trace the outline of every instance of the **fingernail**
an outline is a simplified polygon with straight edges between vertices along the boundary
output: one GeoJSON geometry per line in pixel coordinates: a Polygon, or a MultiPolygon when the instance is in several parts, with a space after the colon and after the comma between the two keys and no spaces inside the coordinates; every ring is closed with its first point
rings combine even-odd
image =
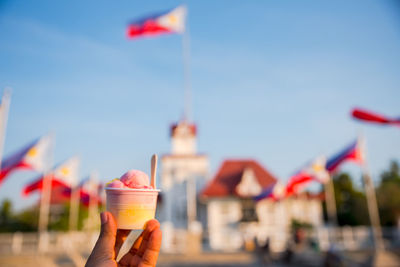
{"type": "Polygon", "coordinates": [[[107,223],[108,219],[108,217],[106,213],[104,212],[103,212],[100,214],[101,224],[103,224],[107,223]]]}

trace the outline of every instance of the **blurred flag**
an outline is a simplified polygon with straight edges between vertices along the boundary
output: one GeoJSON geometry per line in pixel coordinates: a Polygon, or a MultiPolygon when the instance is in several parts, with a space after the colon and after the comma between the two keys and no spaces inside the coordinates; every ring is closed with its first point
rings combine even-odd
{"type": "Polygon", "coordinates": [[[255,202],[256,201],[260,201],[260,200],[268,198],[272,196],[276,183],[272,185],[271,186],[266,188],[258,195],[254,197],[255,202]]]}
{"type": "MultiPolygon", "coordinates": [[[[79,157],[73,157],[60,164],[52,171],[48,174],[51,181],[51,188],[53,189],[59,187],[70,188],[76,185],[78,172],[79,162],[79,157]]],[[[40,177],[24,187],[22,193],[25,197],[26,196],[33,192],[37,190],[42,190],[43,186],[43,176],[40,177]]]]}
{"type": "MultiPolygon", "coordinates": [[[[97,205],[101,205],[102,203],[101,195],[102,185],[95,180],[90,177],[87,177],[80,182],[78,186],[79,193],[80,197],[80,201],[82,205],[88,206],[92,203],[96,203],[97,205]]],[[[64,192],[63,193],[68,199],[71,195],[71,188],[65,188],[64,192]]]]}
{"type": "Polygon", "coordinates": [[[372,123],[383,124],[395,125],[400,126],[400,118],[389,118],[383,115],[378,114],[368,111],[356,108],[352,110],[352,116],[357,119],[360,120],[372,123]]]}
{"type": "Polygon", "coordinates": [[[52,141],[52,135],[46,135],[36,140],[24,148],[8,157],[4,160],[2,162],[0,174],[0,183],[13,171],[19,169],[27,169],[36,171],[40,172],[44,171],[47,166],[48,168],[50,146],[52,141]]]}
{"type": "Polygon", "coordinates": [[[161,34],[176,33],[182,34],[185,30],[185,21],[187,12],[186,7],[182,5],[177,7],[173,9],[140,19],[132,22],[128,25],[127,34],[128,38],[135,38],[149,36],[153,36],[161,34]]]}
{"type": "Polygon", "coordinates": [[[353,142],[341,152],[335,155],[327,161],[326,165],[326,169],[331,173],[335,172],[339,166],[339,165],[348,160],[353,161],[357,163],[362,164],[364,161],[365,154],[364,150],[364,144],[363,140],[360,138],[353,142]]]}
{"type": "Polygon", "coordinates": [[[86,206],[88,206],[92,204],[101,205],[102,203],[101,195],[102,185],[97,182],[96,180],[89,178],[84,182],[80,188],[81,203],[85,205],[86,206]]]}
{"type": "Polygon", "coordinates": [[[255,202],[256,201],[259,201],[264,199],[268,199],[279,200],[284,196],[285,188],[283,185],[278,182],[263,190],[258,196],[254,197],[255,202]]]}
{"type": "Polygon", "coordinates": [[[289,196],[298,192],[311,181],[316,181],[324,183],[329,179],[329,174],[325,168],[326,162],[326,158],[321,156],[317,158],[300,171],[291,177],[288,182],[285,189],[285,196],[289,196]]]}

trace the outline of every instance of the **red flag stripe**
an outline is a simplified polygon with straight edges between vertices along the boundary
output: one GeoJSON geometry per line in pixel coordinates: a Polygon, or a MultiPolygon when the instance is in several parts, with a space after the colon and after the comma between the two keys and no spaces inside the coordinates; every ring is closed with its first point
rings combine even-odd
{"type": "Polygon", "coordinates": [[[286,186],[286,197],[290,196],[290,195],[298,193],[298,189],[310,182],[313,181],[313,177],[306,173],[302,172],[300,172],[300,173],[296,175],[291,177],[286,186]]]}
{"type": "Polygon", "coordinates": [[[130,38],[135,38],[146,35],[148,36],[157,35],[161,33],[167,33],[171,32],[170,30],[162,26],[151,20],[146,22],[142,25],[129,25],[127,31],[127,37],[130,38]]]}
{"type": "MultiPolygon", "coordinates": [[[[38,179],[29,184],[24,187],[22,192],[23,196],[27,196],[33,192],[37,191],[37,190],[41,191],[43,187],[43,177],[42,177],[38,179]]],[[[52,188],[61,187],[70,188],[69,186],[64,183],[53,176],[49,177],[51,180],[51,182],[52,188]]]]}
{"type": "Polygon", "coordinates": [[[392,119],[387,117],[383,115],[378,114],[368,111],[356,108],[352,110],[352,116],[357,119],[365,121],[378,123],[381,124],[400,124],[400,120],[396,119],[392,119]]]}
{"type": "Polygon", "coordinates": [[[6,177],[12,172],[18,169],[23,170],[21,169],[29,170],[33,170],[32,166],[24,162],[21,162],[17,164],[8,168],[5,168],[0,171],[0,185],[6,177]]]}
{"type": "MultiPolygon", "coordinates": [[[[101,198],[99,195],[91,194],[90,194],[85,191],[81,189],[80,189],[79,195],[80,194],[80,203],[87,207],[90,205],[90,199],[92,199],[92,202],[97,204],[98,205],[102,205],[103,203],[101,198]]],[[[71,196],[71,189],[69,188],[65,190],[64,189],[63,195],[68,198],[71,196]]]]}

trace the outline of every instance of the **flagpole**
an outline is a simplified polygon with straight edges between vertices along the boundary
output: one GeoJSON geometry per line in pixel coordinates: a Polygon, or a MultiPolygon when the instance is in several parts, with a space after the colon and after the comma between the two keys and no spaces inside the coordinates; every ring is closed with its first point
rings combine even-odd
{"type": "Polygon", "coordinates": [[[79,210],[79,198],[80,196],[78,187],[76,184],[71,187],[70,207],[69,220],[69,231],[76,231],[77,229],[79,210]]]}
{"type": "Polygon", "coordinates": [[[1,102],[1,121],[0,140],[0,170],[1,170],[3,155],[6,132],[8,117],[9,107],[11,99],[11,89],[7,88],[5,88],[3,94],[3,96],[1,102]]]}
{"type": "MultiPolygon", "coordinates": [[[[185,28],[182,38],[183,67],[184,81],[184,120],[188,122],[192,119],[191,108],[192,95],[191,78],[191,72],[190,65],[191,67],[190,46],[190,34],[189,25],[187,21],[188,12],[186,7],[185,28]]],[[[187,208],[188,224],[188,228],[196,219],[196,188],[195,179],[192,177],[188,177],[186,186],[187,200],[187,208]]]]}
{"type": "Polygon", "coordinates": [[[98,212],[98,201],[97,197],[98,195],[98,187],[97,176],[98,178],[97,172],[92,172],[90,176],[90,180],[89,205],[88,216],[87,220],[88,224],[88,228],[91,232],[95,227],[95,219],[96,215],[98,212]],[[95,194],[96,198],[93,197],[95,194]]]}
{"type": "Polygon", "coordinates": [[[375,247],[375,249],[379,250],[383,250],[385,249],[383,241],[378,206],[375,191],[374,185],[372,181],[369,169],[367,164],[366,155],[365,140],[363,137],[359,137],[359,142],[364,148],[364,157],[362,167],[362,175],[366,194],[367,204],[373,236],[375,247]]]}
{"type": "Polygon", "coordinates": [[[44,168],[43,175],[43,185],[41,197],[40,201],[38,230],[39,232],[39,250],[43,252],[47,250],[48,243],[47,234],[48,222],[49,218],[50,204],[52,181],[52,177],[53,175],[51,169],[53,163],[54,143],[54,135],[50,134],[48,138],[50,138],[50,144],[48,149],[48,153],[47,164],[44,168]]]}
{"type": "Polygon", "coordinates": [[[374,186],[366,162],[363,165],[363,178],[365,189],[370,220],[373,233],[374,242],[375,244],[375,248],[379,250],[385,250],[384,245],[382,237],[382,231],[380,222],[379,213],[374,186]]]}
{"type": "Polygon", "coordinates": [[[330,175],[326,184],[325,182],[324,188],[325,186],[325,191],[326,205],[327,209],[328,221],[331,226],[338,226],[337,215],[337,209],[335,199],[334,188],[333,179],[330,175]]]}
{"type": "MultiPolygon", "coordinates": [[[[185,29],[182,36],[182,46],[183,64],[184,86],[184,120],[186,121],[190,121],[191,117],[191,100],[192,96],[191,87],[191,75],[190,66],[191,62],[190,53],[190,36],[189,27],[187,21],[188,14],[186,13],[185,22],[185,29]]],[[[186,12],[187,12],[187,8],[186,7],[186,12]]]]}
{"type": "Polygon", "coordinates": [[[79,215],[79,214],[80,192],[78,184],[78,173],[74,173],[73,182],[72,180],[71,187],[70,205],[69,222],[69,231],[75,231],[77,230],[79,215]]]}
{"type": "MultiPolygon", "coordinates": [[[[190,66],[190,38],[189,23],[187,22],[188,12],[186,7],[185,27],[185,31],[183,32],[182,41],[183,67],[184,89],[184,112],[183,117],[185,121],[189,122],[192,118],[191,101],[192,103],[192,88],[190,66]]],[[[195,179],[189,176],[186,182],[187,211],[188,221],[188,228],[196,219],[196,186],[195,179]]]]}
{"type": "Polygon", "coordinates": [[[44,171],[43,186],[40,204],[39,223],[39,232],[43,232],[47,231],[48,220],[49,210],[49,205],[51,192],[51,188],[52,172],[48,171],[46,171],[45,173],[44,171]]]}

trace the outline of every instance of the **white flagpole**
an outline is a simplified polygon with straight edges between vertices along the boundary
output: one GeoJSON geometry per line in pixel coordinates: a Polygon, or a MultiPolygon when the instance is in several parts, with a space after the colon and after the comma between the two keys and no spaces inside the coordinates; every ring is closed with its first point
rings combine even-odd
{"type": "Polygon", "coordinates": [[[326,204],[327,210],[328,220],[332,227],[333,226],[338,226],[337,215],[337,210],[336,206],[334,190],[333,178],[334,177],[330,176],[326,184],[325,182],[325,190],[326,204]]]}
{"type": "MultiPolygon", "coordinates": [[[[187,123],[192,119],[191,108],[192,89],[191,86],[191,71],[190,66],[191,62],[190,53],[190,36],[189,25],[187,21],[188,11],[186,7],[185,24],[185,29],[182,38],[183,65],[184,69],[184,119],[187,123]]],[[[186,186],[187,194],[187,206],[188,226],[196,220],[196,190],[195,179],[192,177],[188,177],[186,186]]]]}
{"type": "Polygon", "coordinates": [[[381,225],[380,223],[378,207],[376,198],[374,186],[366,164],[364,164],[363,169],[363,178],[365,189],[369,214],[373,235],[375,245],[376,249],[380,250],[384,249],[384,242],[383,244],[381,225]]]}
{"type": "Polygon", "coordinates": [[[89,198],[89,202],[88,219],[87,217],[88,224],[88,228],[91,232],[95,227],[95,223],[97,218],[98,208],[98,198],[97,200],[98,192],[98,180],[97,178],[98,176],[97,172],[92,172],[90,176],[90,182],[89,180],[90,185],[89,198]]]}
{"type": "Polygon", "coordinates": [[[3,94],[3,96],[1,102],[1,115],[0,142],[0,170],[3,156],[4,144],[5,140],[6,132],[8,117],[9,107],[11,99],[11,89],[7,88],[5,88],[3,94]]]}
{"type": "Polygon", "coordinates": [[[47,231],[49,215],[50,203],[52,182],[52,174],[51,167],[53,163],[54,143],[55,143],[53,134],[51,134],[46,138],[50,138],[50,142],[47,153],[48,158],[47,159],[47,164],[45,164],[43,172],[43,185],[41,197],[40,202],[39,222],[38,229],[41,234],[42,233],[47,231]]]}
{"type": "Polygon", "coordinates": [[[39,232],[43,232],[47,231],[49,211],[49,205],[51,194],[51,186],[52,174],[51,167],[53,163],[54,138],[52,134],[47,138],[50,138],[50,144],[48,149],[48,153],[47,166],[44,166],[43,177],[43,185],[40,204],[39,222],[38,229],[39,227],[39,232]]]}
{"type": "Polygon", "coordinates": [[[370,219],[371,224],[373,232],[374,241],[375,243],[376,249],[381,250],[385,249],[384,248],[384,242],[383,244],[381,225],[380,223],[378,207],[376,198],[374,186],[366,164],[363,167],[363,178],[365,186],[366,195],[368,208],[370,219]]]}
{"type": "Polygon", "coordinates": [[[78,180],[78,173],[75,173],[75,177],[71,177],[73,178],[73,180],[71,184],[70,207],[69,220],[69,231],[76,231],[77,229],[79,217],[79,212],[80,196],[80,192],[78,180]]]}
{"type": "Polygon", "coordinates": [[[71,188],[70,204],[69,223],[69,231],[76,231],[77,229],[79,210],[79,199],[80,195],[79,193],[79,189],[77,185],[73,185],[71,188]]]}
{"type": "Polygon", "coordinates": [[[184,120],[186,121],[190,121],[191,117],[191,97],[192,99],[191,93],[192,95],[191,88],[191,78],[190,63],[191,65],[190,58],[190,36],[189,27],[187,22],[188,12],[186,6],[185,25],[185,29],[182,36],[182,43],[183,63],[184,85],[184,120]]]}
{"type": "Polygon", "coordinates": [[[50,171],[45,171],[43,175],[43,186],[40,204],[39,223],[39,232],[43,232],[47,231],[48,221],[49,209],[49,205],[51,194],[51,190],[52,184],[51,186],[52,176],[52,172],[50,171]]]}
{"type": "Polygon", "coordinates": [[[364,155],[362,168],[363,170],[363,175],[362,175],[364,183],[367,202],[368,209],[373,235],[376,250],[385,250],[384,245],[382,237],[382,233],[377,202],[376,197],[374,185],[371,178],[367,163],[366,157],[365,138],[360,137],[358,143],[364,146],[363,151],[364,155]]]}

